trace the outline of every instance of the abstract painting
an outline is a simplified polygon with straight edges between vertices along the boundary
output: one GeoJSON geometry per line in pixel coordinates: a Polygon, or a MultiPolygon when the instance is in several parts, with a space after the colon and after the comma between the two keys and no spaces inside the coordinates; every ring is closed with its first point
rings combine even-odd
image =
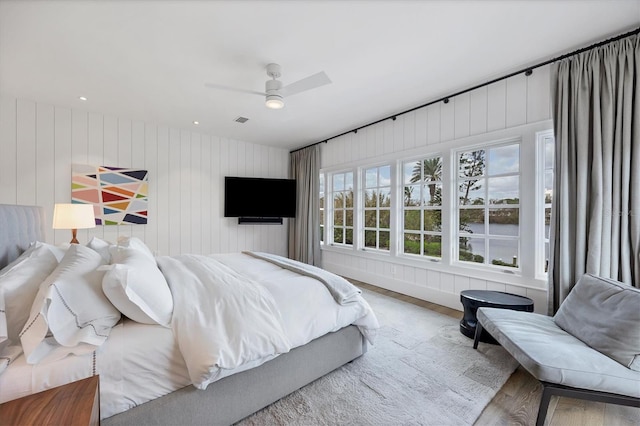
{"type": "Polygon", "coordinates": [[[79,165],[73,164],[72,169],[72,203],[93,204],[96,221],[96,225],[147,224],[148,195],[148,174],[147,170],[102,166],[79,165]]]}

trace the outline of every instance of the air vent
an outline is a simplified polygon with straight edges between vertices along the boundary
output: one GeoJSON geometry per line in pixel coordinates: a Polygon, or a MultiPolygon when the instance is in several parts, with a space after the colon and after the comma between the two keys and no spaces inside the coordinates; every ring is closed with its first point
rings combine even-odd
{"type": "Polygon", "coordinates": [[[240,116],[236,118],[235,117],[234,121],[242,124],[246,123],[249,119],[245,117],[240,116]]]}

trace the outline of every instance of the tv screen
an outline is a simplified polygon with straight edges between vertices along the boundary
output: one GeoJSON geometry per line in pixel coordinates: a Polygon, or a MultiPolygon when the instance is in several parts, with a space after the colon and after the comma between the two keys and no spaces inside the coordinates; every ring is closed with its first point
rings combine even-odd
{"type": "Polygon", "coordinates": [[[224,217],[233,217],[272,218],[295,217],[296,209],[296,181],[292,179],[279,179],[236,177],[225,177],[225,194],[224,217]]]}

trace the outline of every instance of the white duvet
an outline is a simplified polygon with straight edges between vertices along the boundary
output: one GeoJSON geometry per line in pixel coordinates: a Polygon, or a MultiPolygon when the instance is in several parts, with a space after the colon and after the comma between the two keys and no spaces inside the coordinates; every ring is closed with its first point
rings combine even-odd
{"type": "Polygon", "coordinates": [[[248,364],[255,366],[325,334],[351,324],[359,325],[369,340],[378,324],[369,306],[359,295],[342,305],[335,302],[326,284],[307,276],[302,276],[266,261],[253,258],[245,254],[210,256],[188,255],[157,258],[158,264],[167,279],[174,298],[172,329],[181,351],[194,386],[202,390],[210,383],[224,376],[226,372],[248,364]]]}
{"type": "Polygon", "coordinates": [[[185,360],[192,382],[197,388],[202,389],[219,377],[221,371],[234,369],[248,362],[255,361],[269,356],[289,352],[291,345],[284,332],[279,312],[271,295],[264,287],[242,276],[230,268],[210,257],[195,255],[183,255],[174,257],[161,257],[156,260],[169,284],[174,300],[174,308],[171,326],[185,360]]]}

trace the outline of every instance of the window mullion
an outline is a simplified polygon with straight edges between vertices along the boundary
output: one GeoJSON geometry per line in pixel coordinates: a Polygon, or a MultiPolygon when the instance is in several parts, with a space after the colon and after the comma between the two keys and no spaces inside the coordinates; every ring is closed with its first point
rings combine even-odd
{"type": "Polygon", "coordinates": [[[330,173],[327,177],[325,184],[326,188],[325,193],[329,194],[326,198],[325,207],[325,221],[326,225],[325,232],[325,244],[329,245],[333,245],[334,241],[334,224],[333,218],[335,210],[334,199],[335,194],[333,188],[334,173],[330,173]]]}
{"type": "MultiPolygon", "coordinates": [[[[491,264],[490,253],[490,247],[489,240],[490,242],[489,222],[490,218],[489,217],[489,177],[485,174],[482,179],[483,180],[484,192],[484,244],[485,248],[484,250],[485,264],[491,264]]],[[[489,159],[487,159],[487,165],[486,169],[488,170],[489,166],[489,159]]]]}
{"type": "Polygon", "coordinates": [[[458,223],[456,208],[459,201],[457,195],[458,191],[456,175],[457,167],[457,163],[454,150],[448,150],[442,154],[442,211],[442,233],[441,241],[442,247],[441,254],[443,263],[450,265],[455,258],[453,250],[458,245],[458,232],[453,225],[458,223]]]}
{"type": "Polygon", "coordinates": [[[390,234],[389,251],[391,256],[396,257],[399,252],[399,245],[401,238],[399,215],[398,213],[403,211],[403,189],[398,189],[401,188],[399,184],[402,180],[398,175],[400,167],[398,167],[398,161],[390,164],[391,168],[390,179],[391,179],[390,188],[391,203],[389,209],[389,236],[390,234]]]}
{"type": "Polygon", "coordinates": [[[537,203],[538,186],[536,180],[537,160],[535,135],[528,135],[529,140],[523,140],[520,153],[521,156],[520,183],[520,255],[519,264],[523,275],[534,277],[536,273],[536,251],[537,247],[536,220],[538,216],[536,207],[537,203]],[[523,182],[531,182],[534,184],[523,185],[523,182]],[[525,159],[533,159],[534,161],[525,161],[525,159]]]}
{"type": "Polygon", "coordinates": [[[353,189],[354,193],[353,198],[353,250],[360,250],[363,246],[363,239],[360,233],[360,216],[362,209],[362,200],[360,192],[361,182],[360,169],[354,170],[353,185],[353,189]]]}

